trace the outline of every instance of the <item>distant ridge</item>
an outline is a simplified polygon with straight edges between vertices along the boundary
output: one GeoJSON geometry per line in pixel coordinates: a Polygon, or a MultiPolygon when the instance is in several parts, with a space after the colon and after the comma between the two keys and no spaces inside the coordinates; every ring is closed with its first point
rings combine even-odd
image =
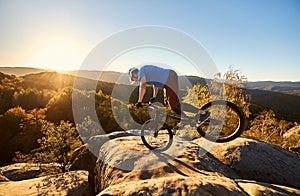
{"type": "Polygon", "coordinates": [[[28,67],[0,67],[0,72],[7,74],[18,76],[23,76],[28,74],[44,72],[44,71],[48,71],[45,69],[36,68],[28,67]]]}
{"type": "Polygon", "coordinates": [[[285,94],[296,95],[300,96],[300,81],[296,82],[284,81],[280,82],[268,81],[258,81],[256,82],[248,82],[247,84],[247,88],[250,89],[263,90],[267,91],[271,91],[280,92],[285,94]]]}

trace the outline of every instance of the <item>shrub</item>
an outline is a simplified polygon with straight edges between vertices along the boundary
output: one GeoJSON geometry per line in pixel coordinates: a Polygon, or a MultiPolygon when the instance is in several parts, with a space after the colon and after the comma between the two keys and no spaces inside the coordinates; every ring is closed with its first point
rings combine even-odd
{"type": "Polygon", "coordinates": [[[41,146],[33,152],[35,152],[34,156],[37,161],[41,163],[47,163],[56,162],[62,164],[62,170],[65,171],[65,167],[70,159],[71,153],[75,148],[81,145],[78,134],[75,128],[72,123],[61,121],[59,125],[55,125],[55,124],[50,122],[44,121],[41,130],[44,135],[42,138],[38,139],[38,142],[41,146]]]}

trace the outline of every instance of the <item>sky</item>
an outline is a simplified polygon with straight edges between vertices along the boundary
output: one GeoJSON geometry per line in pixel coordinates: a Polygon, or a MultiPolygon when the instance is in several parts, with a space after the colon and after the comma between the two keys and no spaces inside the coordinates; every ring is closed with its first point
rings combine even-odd
{"type": "MultiPolygon", "coordinates": [[[[178,0],[59,0],[0,0],[0,66],[20,66],[64,70],[80,69],[82,64],[92,50],[108,38],[127,29],[148,25],[172,28],[193,38],[203,46],[216,64],[217,70],[223,73],[231,66],[237,69],[251,81],[265,80],[282,81],[300,81],[300,0],[294,0],[197,0],[182,1],[178,0]]],[[[173,66],[183,74],[192,75],[201,75],[193,70],[193,66],[188,60],[173,52],[159,48],[143,48],[129,51],[112,59],[111,63],[104,69],[125,72],[132,65],[151,62],[163,63],[173,66]]]]}

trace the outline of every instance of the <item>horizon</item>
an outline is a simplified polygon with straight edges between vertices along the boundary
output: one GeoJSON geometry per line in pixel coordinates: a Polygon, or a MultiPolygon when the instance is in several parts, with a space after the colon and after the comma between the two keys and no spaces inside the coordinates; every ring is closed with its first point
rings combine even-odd
{"type": "MultiPolygon", "coordinates": [[[[66,74],[66,72],[82,71],[97,72],[101,72],[100,70],[78,70],[80,69],[74,70],[64,70],[50,69],[46,69],[37,67],[33,67],[15,66],[4,66],[0,65],[0,69],[3,68],[20,69],[18,68],[25,69],[32,69],[41,70],[47,72],[56,72],[64,74],[66,74]]],[[[300,80],[294,80],[296,81],[288,80],[258,80],[254,81],[250,80],[247,80],[247,82],[282,82],[289,82],[296,83],[300,82],[300,80]]],[[[117,73],[126,74],[126,72],[115,71],[107,70],[101,71],[103,72],[112,72],[117,73]]],[[[182,74],[177,76],[194,76],[198,77],[203,78],[203,77],[195,75],[189,74],[182,74]]],[[[32,73],[27,73],[30,74],[32,73]]],[[[210,77],[209,79],[211,79],[210,77]]]]}
{"type": "MultiPolygon", "coordinates": [[[[7,0],[0,0],[0,67],[6,66],[35,67],[43,69],[63,70],[74,70],[79,69],[86,58],[94,48],[112,35],[127,29],[149,25],[167,27],[185,33],[204,47],[214,62],[219,72],[225,73],[231,65],[237,69],[251,81],[300,81],[300,58],[298,54],[300,50],[300,11],[300,2],[296,0],[285,1],[275,0],[253,1],[249,0],[243,1],[233,0],[225,1],[191,1],[187,3],[172,0],[160,1],[127,1],[113,0],[108,2],[91,0],[83,1],[69,1],[63,0],[41,1],[29,0],[25,1],[7,0]]],[[[195,74],[193,64],[173,51],[157,48],[144,47],[129,51],[118,56],[106,66],[104,70],[113,71],[126,70],[133,65],[138,65],[149,62],[157,62],[165,64],[186,75],[193,74],[200,77],[205,77],[199,73],[195,74]]]]}

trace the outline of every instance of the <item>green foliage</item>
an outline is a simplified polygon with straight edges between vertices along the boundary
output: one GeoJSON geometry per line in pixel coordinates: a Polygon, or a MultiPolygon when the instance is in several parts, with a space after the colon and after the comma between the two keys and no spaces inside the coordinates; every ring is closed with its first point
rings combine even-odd
{"type": "Polygon", "coordinates": [[[259,115],[255,117],[255,119],[251,121],[250,125],[250,129],[244,133],[244,136],[263,141],[269,143],[277,145],[281,145],[281,144],[283,140],[282,135],[294,124],[283,120],[279,120],[275,117],[275,113],[271,110],[263,110],[259,115]]]}
{"type": "Polygon", "coordinates": [[[13,96],[15,91],[20,87],[22,83],[22,79],[18,78],[14,76],[4,74],[0,72],[0,114],[1,114],[5,113],[8,109],[12,107],[13,96]]]}
{"type": "Polygon", "coordinates": [[[227,100],[234,103],[243,109],[244,113],[248,118],[250,114],[249,106],[250,108],[250,94],[245,93],[242,88],[245,88],[247,82],[247,78],[238,70],[232,69],[234,68],[230,66],[229,70],[223,75],[223,78],[219,78],[220,81],[224,81],[223,82],[222,84],[223,88],[219,85],[221,84],[216,81],[218,80],[213,80],[213,91],[218,91],[218,89],[223,89],[227,100]]]}
{"type": "Polygon", "coordinates": [[[38,146],[36,140],[42,136],[40,130],[42,121],[45,117],[45,109],[35,109],[27,112],[20,107],[10,108],[3,116],[0,116],[0,153],[1,161],[6,162],[10,162],[14,155],[16,151],[20,151],[20,153],[28,153],[32,150],[38,146]]]}
{"type": "MultiPolygon", "coordinates": [[[[128,128],[131,129],[140,129],[140,125],[141,125],[151,118],[147,107],[139,108],[135,107],[135,105],[134,104],[130,104],[128,107],[131,116],[134,121],[134,122],[138,123],[137,126],[139,127],[134,127],[134,124],[132,123],[130,123],[128,128]]],[[[130,122],[129,119],[128,122],[130,122]]]]}
{"type": "Polygon", "coordinates": [[[58,91],[65,87],[72,86],[73,86],[74,80],[74,76],[66,75],[55,72],[40,72],[42,73],[33,74],[29,74],[22,77],[24,81],[23,88],[25,89],[30,88],[34,88],[40,90],[51,90],[58,91]]]}
{"type": "Polygon", "coordinates": [[[79,132],[80,136],[81,140],[82,138],[83,143],[87,143],[90,137],[103,134],[100,129],[96,121],[91,118],[90,116],[87,116],[81,123],[76,126],[79,132]]]}
{"type": "Polygon", "coordinates": [[[50,99],[47,105],[47,110],[46,115],[48,120],[54,122],[59,122],[62,120],[67,121],[74,122],[72,111],[72,94],[73,90],[71,87],[68,87],[64,88],[60,91],[54,96],[50,99]]]}
{"type": "Polygon", "coordinates": [[[59,125],[55,125],[55,124],[50,122],[44,121],[42,125],[41,132],[45,135],[41,138],[37,140],[40,145],[40,148],[36,149],[34,156],[37,161],[41,163],[46,163],[57,162],[62,164],[63,171],[70,158],[72,150],[73,150],[81,144],[78,134],[72,123],[61,121],[59,125]]]}
{"type": "Polygon", "coordinates": [[[226,99],[231,102],[235,103],[237,105],[242,108],[247,117],[251,114],[249,109],[250,103],[249,104],[250,95],[243,92],[242,88],[244,87],[247,81],[247,78],[241,74],[238,70],[234,70],[231,66],[230,68],[222,77],[219,72],[214,79],[209,82],[210,83],[202,87],[200,84],[194,85],[193,89],[187,89],[187,95],[183,98],[184,102],[192,105],[196,107],[199,107],[210,101],[220,99],[226,99]]]}
{"type": "MultiPolygon", "coordinates": [[[[202,86],[200,84],[194,85],[193,89],[187,89],[187,95],[183,99],[184,102],[192,105],[198,108],[207,103],[211,101],[221,99],[229,101],[235,104],[241,108],[244,112],[248,118],[250,114],[250,106],[249,99],[250,95],[243,92],[243,88],[244,88],[247,81],[247,78],[241,74],[238,70],[234,70],[231,66],[230,68],[222,77],[221,73],[215,75],[215,79],[208,81],[208,85],[202,86]]],[[[233,122],[237,122],[238,117],[233,111],[228,108],[218,107],[212,107],[211,113],[214,118],[219,118],[223,119],[223,125],[222,133],[229,132],[235,129],[237,125],[233,122]]],[[[184,129],[190,129],[190,127],[185,126],[184,129]]],[[[199,135],[194,133],[195,137],[199,137],[199,135]]],[[[204,131],[207,127],[203,127],[204,131]]],[[[188,133],[187,135],[192,135],[188,133]]]]}
{"type": "Polygon", "coordinates": [[[108,133],[119,130],[123,130],[123,128],[118,124],[123,122],[122,118],[125,117],[121,114],[125,114],[126,105],[118,100],[110,98],[112,97],[107,95],[106,95],[100,91],[95,95],[95,103],[96,111],[98,118],[99,122],[105,133],[108,133]]]}
{"type": "Polygon", "coordinates": [[[27,88],[26,90],[22,89],[19,91],[14,93],[14,97],[13,104],[15,106],[20,106],[26,110],[31,110],[37,108],[44,108],[48,102],[50,98],[49,94],[45,96],[43,92],[44,91],[38,91],[37,89],[27,88]]]}

